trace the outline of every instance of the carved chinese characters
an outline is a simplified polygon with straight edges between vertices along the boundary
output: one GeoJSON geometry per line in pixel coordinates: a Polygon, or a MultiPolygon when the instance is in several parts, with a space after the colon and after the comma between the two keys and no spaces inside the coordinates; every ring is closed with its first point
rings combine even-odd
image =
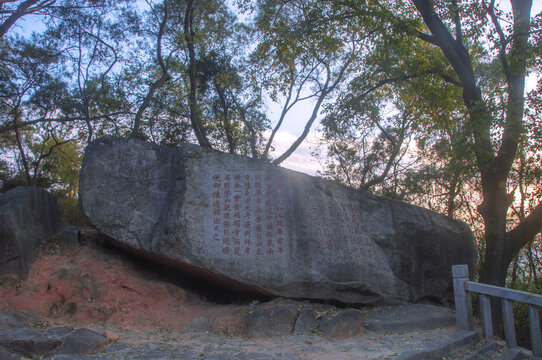
{"type": "Polygon", "coordinates": [[[345,252],[355,256],[369,259],[373,259],[375,253],[374,244],[370,239],[371,234],[374,235],[377,230],[372,228],[370,220],[371,215],[366,213],[362,206],[358,203],[346,199],[341,201],[325,204],[327,203],[314,204],[310,206],[310,216],[313,226],[314,246],[321,250],[330,250],[338,252],[345,252]]]}
{"type": "MultiPolygon", "coordinates": [[[[262,171],[215,171],[212,176],[212,186],[213,190],[212,203],[212,241],[211,248],[220,248],[221,257],[239,257],[244,256],[271,257],[280,256],[284,253],[287,240],[284,222],[283,193],[282,185],[278,176],[272,176],[262,171]]],[[[216,255],[216,250],[212,252],[216,255]]]]}

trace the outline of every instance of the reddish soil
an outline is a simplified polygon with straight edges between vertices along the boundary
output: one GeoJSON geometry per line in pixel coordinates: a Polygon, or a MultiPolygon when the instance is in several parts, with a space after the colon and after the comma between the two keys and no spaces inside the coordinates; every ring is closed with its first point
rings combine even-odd
{"type": "Polygon", "coordinates": [[[15,311],[28,311],[36,315],[48,326],[71,325],[85,327],[104,327],[132,331],[163,329],[180,330],[196,317],[206,317],[211,321],[214,331],[227,332],[234,332],[238,326],[243,306],[233,305],[219,305],[207,302],[196,295],[166,281],[151,280],[140,271],[136,270],[133,262],[104,249],[91,246],[59,247],[58,243],[49,243],[41,251],[39,256],[33,264],[26,279],[22,280],[6,277],[0,278],[0,309],[15,311]]]}

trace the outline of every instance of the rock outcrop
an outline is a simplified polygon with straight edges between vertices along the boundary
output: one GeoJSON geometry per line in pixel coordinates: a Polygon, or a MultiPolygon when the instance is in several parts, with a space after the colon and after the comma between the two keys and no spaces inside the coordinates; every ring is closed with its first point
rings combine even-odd
{"type": "Polygon", "coordinates": [[[19,187],[0,195],[0,274],[16,274],[24,277],[28,272],[29,266],[38,253],[39,245],[61,231],[65,225],[58,206],[56,197],[45,190],[33,187],[19,187]]]}
{"type": "Polygon", "coordinates": [[[154,259],[214,279],[273,295],[294,298],[337,300],[346,303],[387,304],[417,301],[424,298],[435,300],[448,296],[451,288],[451,265],[462,263],[474,265],[476,254],[473,235],[465,224],[421,208],[356,190],[319,178],[310,176],[244,157],[217,152],[186,144],[174,149],[132,139],[106,137],[95,141],[87,147],[80,175],[79,205],[92,224],[116,244],[154,259]]]}
{"type": "Polygon", "coordinates": [[[59,355],[63,358],[72,359],[77,355],[81,355],[88,354],[101,349],[110,343],[106,337],[95,332],[84,328],[74,330],[71,326],[62,327],[50,328],[43,331],[33,328],[18,328],[10,331],[0,332],[0,354],[6,354],[0,359],[21,359],[20,354],[34,358],[42,358],[46,356],[59,355]],[[12,353],[19,355],[16,358],[12,353]]]}

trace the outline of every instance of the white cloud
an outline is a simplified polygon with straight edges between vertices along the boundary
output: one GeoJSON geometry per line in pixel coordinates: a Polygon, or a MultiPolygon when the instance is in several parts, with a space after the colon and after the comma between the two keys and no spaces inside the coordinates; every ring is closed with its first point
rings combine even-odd
{"type": "MultiPolygon", "coordinates": [[[[291,156],[286,159],[281,165],[282,167],[312,175],[317,175],[317,171],[322,170],[322,165],[324,162],[322,155],[318,156],[313,155],[318,149],[320,145],[321,134],[315,131],[312,131],[291,156]]],[[[276,158],[285,152],[298,137],[287,131],[282,130],[277,132],[273,141],[274,150],[271,155],[276,158]]]]}

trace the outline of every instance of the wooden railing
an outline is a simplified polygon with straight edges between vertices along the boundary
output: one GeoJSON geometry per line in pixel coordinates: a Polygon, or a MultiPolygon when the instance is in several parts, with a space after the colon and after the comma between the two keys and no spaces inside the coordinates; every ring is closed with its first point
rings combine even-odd
{"type": "Polygon", "coordinates": [[[469,281],[468,265],[453,265],[452,267],[457,325],[459,329],[469,330],[473,330],[472,317],[472,313],[471,292],[479,294],[480,311],[482,331],[484,338],[488,341],[493,340],[493,329],[490,297],[500,298],[502,302],[503,325],[504,329],[506,343],[509,348],[517,348],[517,345],[513,314],[512,301],[518,301],[528,304],[529,310],[528,312],[529,316],[530,332],[533,355],[537,358],[542,357],[542,339],[540,327],[538,307],[542,307],[542,296],[516,290],[469,281]]]}

